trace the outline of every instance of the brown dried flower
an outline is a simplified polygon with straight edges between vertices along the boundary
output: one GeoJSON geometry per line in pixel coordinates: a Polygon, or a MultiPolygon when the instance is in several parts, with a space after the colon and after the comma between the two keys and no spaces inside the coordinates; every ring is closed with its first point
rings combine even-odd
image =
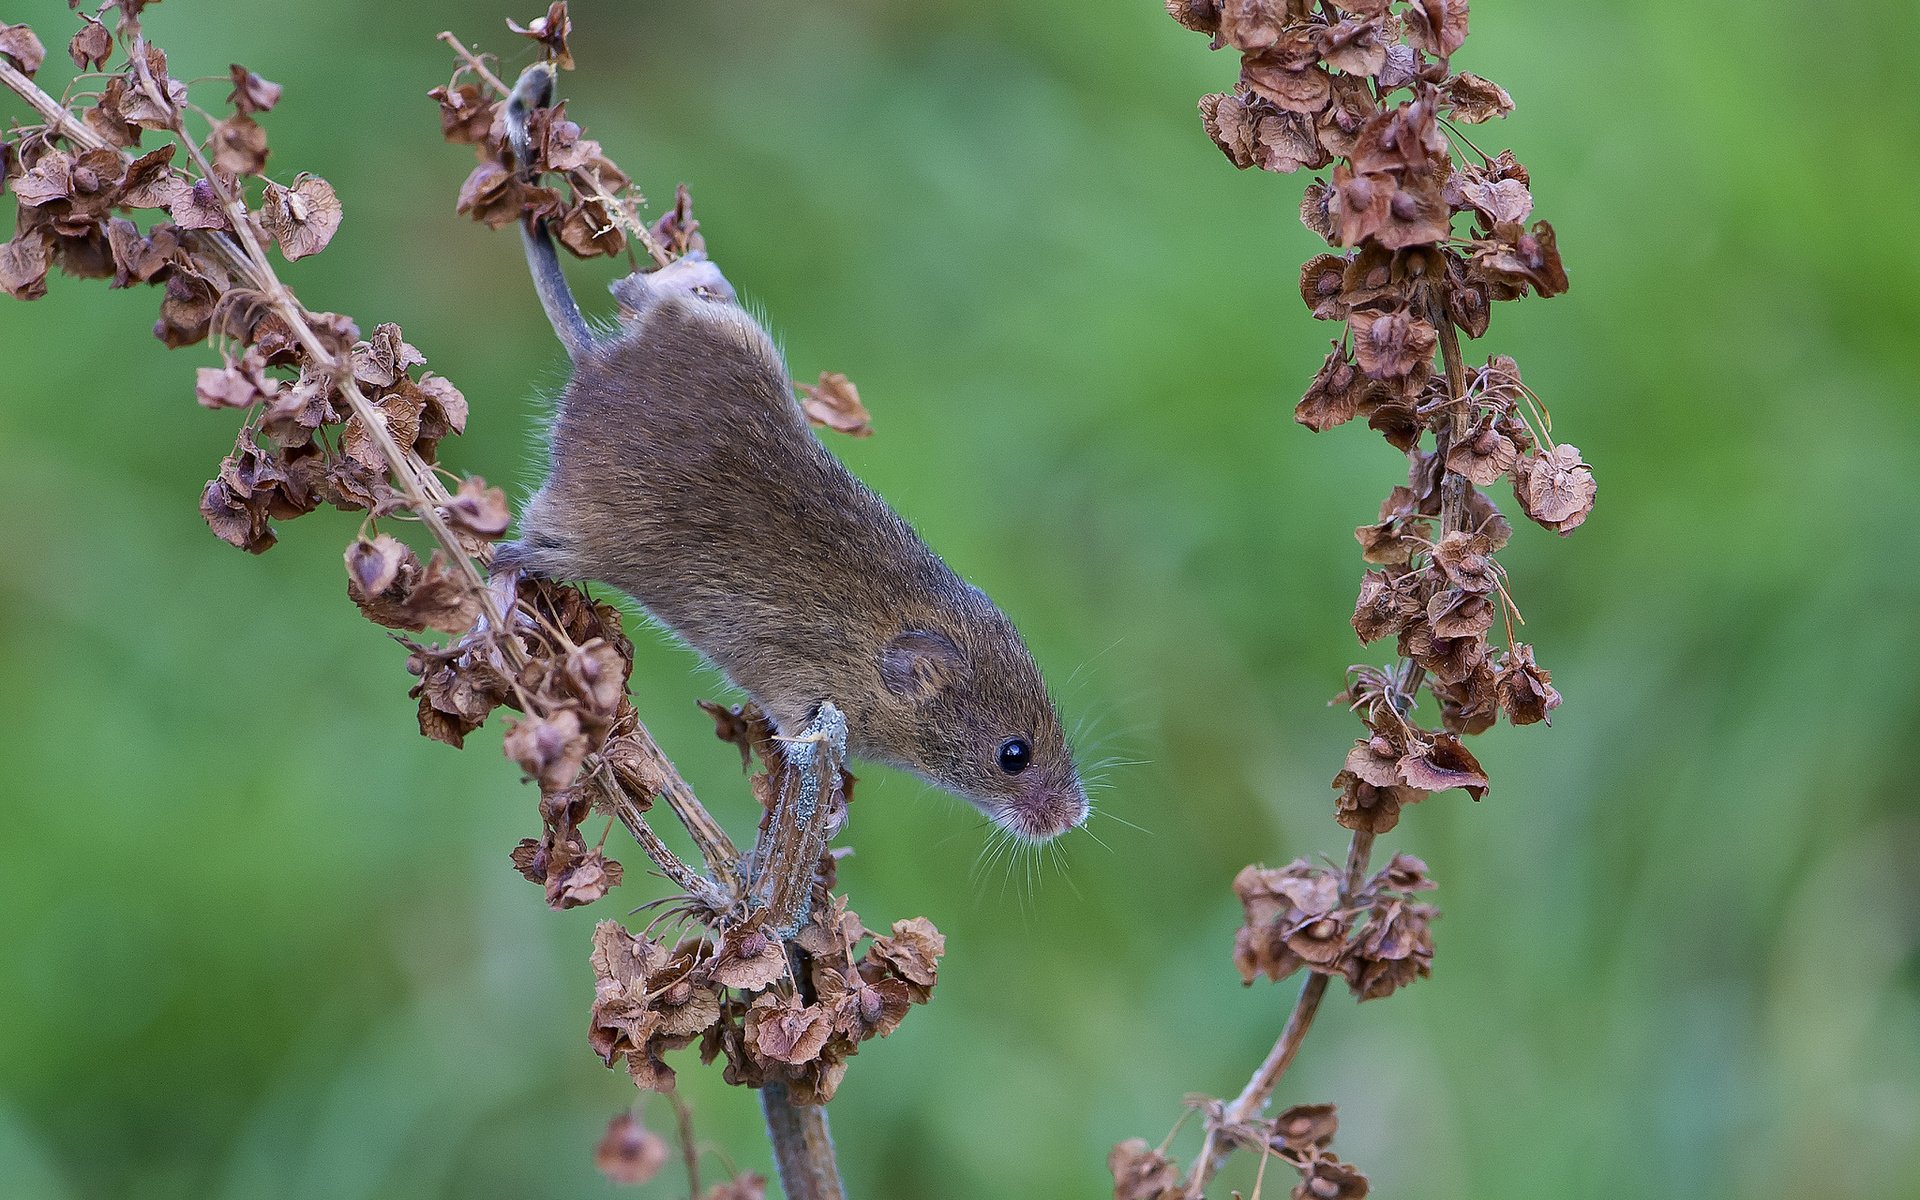
{"type": "Polygon", "coordinates": [[[595,1166],[613,1183],[627,1185],[645,1184],[656,1176],[669,1158],[670,1150],[665,1140],[648,1129],[630,1112],[622,1112],[611,1119],[595,1153],[595,1166]]]}
{"type": "Polygon", "coordinates": [[[1303,1170],[1301,1181],[1290,1192],[1292,1200],[1362,1200],[1368,1194],[1369,1186],[1366,1175],[1330,1154],[1312,1159],[1303,1170]]]}
{"type": "Polygon", "coordinates": [[[803,397],[802,407],[810,423],[817,427],[827,428],[857,438],[870,436],[873,432],[869,412],[860,401],[856,387],[844,374],[823,372],[817,385],[797,384],[803,397]]]}
{"type": "Polygon", "coordinates": [[[575,65],[568,46],[570,21],[565,0],[555,0],[544,16],[533,19],[523,26],[510,19],[506,23],[509,29],[540,44],[547,57],[563,70],[570,70],[575,65]]]}
{"type": "Polygon", "coordinates": [[[1332,1104],[1295,1105],[1280,1113],[1271,1123],[1273,1147],[1276,1151],[1290,1151],[1296,1154],[1325,1149],[1332,1141],[1337,1131],[1338,1120],[1336,1106],[1332,1104]]]}
{"type": "Polygon", "coordinates": [[[1108,1167],[1115,1183],[1114,1200],[1165,1200],[1175,1194],[1179,1183],[1179,1168],[1160,1150],[1150,1147],[1144,1139],[1133,1138],[1116,1145],[1109,1154],[1108,1167]]]}

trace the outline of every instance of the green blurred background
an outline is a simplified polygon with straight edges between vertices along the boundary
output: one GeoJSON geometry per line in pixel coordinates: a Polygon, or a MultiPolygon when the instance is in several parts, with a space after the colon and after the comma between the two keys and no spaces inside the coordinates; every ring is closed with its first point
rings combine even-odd
{"type": "MultiPolygon", "coordinates": [[[[1567,542],[1528,526],[1504,556],[1541,657],[1568,698],[1553,727],[1494,731],[1477,748],[1496,785],[1480,806],[1453,792],[1414,810],[1383,846],[1425,856],[1442,884],[1434,977],[1381,1004],[1330,1000],[1280,1098],[1340,1104],[1339,1150],[1395,1198],[1920,1195],[1919,751],[1915,329],[1920,245],[1897,227],[1917,183],[1912,5],[1841,2],[1814,28],[1736,4],[1478,2],[1462,66],[1503,82],[1519,110],[1482,141],[1518,149],[1575,281],[1567,297],[1502,306],[1481,352],[1511,351],[1601,480],[1596,515],[1567,542]]],[[[1329,335],[1297,302],[1299,178],[1234,172],[1201,132],[1193,104],[1235,70],[1148,0],[575,4],[574,113],[656,197],[690,181],[714,256],[784,338],[796,376],[841,369],[858,381],[881,436],[833,445],[1022,625],[1094,749],[1121,756],[1092,829],[1065,840],[1066,869],[984,866],[978,818],[903,776],[865,771],[843,881],[869,924],[925,913],[950,937],[937,1001],[856,1058],[832,1116],[856,1197],[1098,1196],[1111,1143],[1167,1131],[1186,1093],[1234,1094],[1279,1028],[1294,985],[1241,987],[1229,961],[1239,866],[1341,851],[1328,784],[1355,726],[1326,702],[1361,651],[1345,623],[1361,567],[1351,534],[1401,472],[1391,450],[1359,428],[1312,436],[1290,419],[1329,335]]],[[[37,1198],[569,1197],[610,1192],[590,1163],[603,1120],[635,1095],[585,1049],[590,925],[657,893],[640,877],[592,909],[552,914],[505,856],[537,823],[492,728],[459,753],[416,736],[400,652],[346,602],[339,555],[356,522],[331,511],[297,522],[258,560],[209,537],[195,503],[236,422],[191,400],[205,347],[169,353],[147,335],[157,295],[59,279],[43,302],[1,304],[0,683],[0,1195],[37,1198]]],[[[312,169],[339,188],[348,216],[330,252],[286,271],[307,304],[395,322],[474,403],[451,462],[525,488],[539,404],[562,366],[511,242],[452,214],[471,153],[441,143],[426,90],[449,74],[443,27],[527,62],[500,20],[523,7],[340,0],[326,5],[164,4],[146,22],[184,77],[243,62],[287,87],[268,123],[276,176],[312,169]]],[[[734,756],[691,703],[721,686],[685,653],[643,636],[635,699],[698,789],[738,829],[750,819],[734,756]]],[[[702,1137],[765,1169],[754,1103],[681,1056],[702,1137]]],[[[37,26],[63,79],[66,6],[44,0],[6,14],[37,26]]],[[[605,262],[575,272],[588,297],[613,275],[605,262]]]]}

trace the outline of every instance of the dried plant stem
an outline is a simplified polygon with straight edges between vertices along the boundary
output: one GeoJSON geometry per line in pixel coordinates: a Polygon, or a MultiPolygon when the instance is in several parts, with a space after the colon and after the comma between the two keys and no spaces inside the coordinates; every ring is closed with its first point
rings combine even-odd
{"type": "Polygon", "coordinates": [[[688,1179],[689,1197],[700,1196],[699,1155],[692,1123],[691,1109],[680,1096],[677,1090],[669,1090],[665,1094],[675,1116],[678,1138],[688,1179]]]}
{"type": "Polygon", "coordinates": [[[0,82],[24,100],[40,114],[49,126],[55,128],[61,136],[88,149],[108,148],[108,143],[82,122],[78,120],[55,98],[45,92],[3,58],[0,58],[0,82]]]}
{"type": "Polygon", "coordinates": [[[452,48],[468,68],[474,71],[477,76],[494,89],[503,97],[509,94],[510,89],[486,66],[484,61],[467,48],[456,35],[449,31],[443,31],[436,35],[437,39],[452,48]]]}
{"type": "Polygon", "coordinates": [[[785,1083],[770,1081],[761,1088],[761,1100],[782,1188],[788,1200],[844,1200],[845,1190],[837,1169],[825,1106],[797,1106],[791,1100],[785,1083]]]}
{"type": "MultiPolygon", "coordinates": [[[[1189,1200],[1201,1200],[1207,1185],[1224,1160],[1228,1149],[1224,1136],[1224,1128],[1253,1120],[1263,1112],[1310,1027],[1331,977],[1314,971],[1304,983],[1277,1041],[1236,1098],[1227,1107],[1221,1121],[1209,1128],[1187,1179],[1186,1194],[1189,1200]]],[[[1348,895],[1357,891],[1365,875],[1375,834],[1362,830],[1353,832],[1347,852],[1344,890],[1348,895]]]]}
{"type": "MultiPolygon", "coordinates": [[[[1446,309],[1443,299],[1436,297],[1433,306],[1433,319],[1438,335],[1451,404],[1449,408],[1445,437],[1437,440],[1436,451],[1443,461],[1451,452],[1464,424],[1462,409],[1466,388],[1463,361],[1456,327],[1446,309]]],[[[1442,508],[1441,517],[1442,534],[1466,530],[1468,482],[1463,476],[1449,470],[1445,472],[1441,487],[1442,508]]]]}
{"type": "MultiPolygon", "coordinates": [[[[452,499],[432,470],[411,450],[402,450],[392,437],[384,414],[364,396],[352,374],[311,329],[303,307],[278,277],[258,239],[242,197],[222,181],[198,145],[184,130],[180,111],[153,79],[146,62],[144,38],[134,39],[132,61],[140,83],[153,103],[169,114],[173,134],[217,192],[236,239],[245,252],[246,274],[305,348],[311,360],[335,380],[361,424],[370,431],[409,504],[466,579],[493,629],[507,628],[505,618],[469,555],[463,550],[438,507],[452,499]]],[[[525,665],[517,647],[508,642],[500,647],[508,662],[517,667],[525,665]]]]}
{"type": "MultiPolygon", "coordinates": [[[[366,398],[351,373],[314,333],[305,318],[305,310],[278,277],[255,234],[242,198],[224,186],[196,143],[183,131],[180,114],[146,69],[142,40],[135,40],[133,60],[140,79],[153,101],[173,116],[172,130],[218,193],[229,220],[245,252],[244,270],[301,342],[313,361],[335,379],[360,422],[371,432],[409,504],[467,580],[492,630],[509,628],[495,596],[445,520],[440,507],[452,499],[433,469],[412,450],[403,450],[392,437],[384,414],[366,398]]],[[[729,895],[737,889],[737,877],[732,864],[739,854],[645,727],[636,724],[639,743],[664,778],[663,792],[700,847],[714,881],[708,884],[677,858],[645,821],[638,804],[615,788],[615,812],[648,857],[674,883],[695,896],[707,896],[717,887],[729,895]]],[[[504,660],[518,671],[527,661],[515,640],[492,638],[504,660]]]]}
{"type": "Polygon", "coordinates": [[[846,719],[834,705],[825,702],[804,735],[790,740],[786,753],[788,768],[783,774],[778,801],[762,829],[754,851],[749,889],[754,900],[767,911],[769,928],[784,940],[792,937],[807,920],[817,866],[845,803],[841,788],[847,733],[846,719]]]}
{"type": "MultiPolygon", "coordinates": [[[[612,771],[602,769],[594,772],[593,779],[599,790],[599,799],[631,834],[642,850],[668,880],[695,899],[710,903],[720,900],[715,885],[678,857],[659,837],[644,818],[641,800],[612,777],[612,771]]],[[[592,768],[582,768],[584,773],[592,768]]]]}
{"type": "MultiPolygon", "coordinates": [[[[847,730],[844,716],[831,704],[824,704],[805,734],[790,741],[777,801],[764,822],[752,858],[747,890],[766,914],[767,927],[785,941],[806,921],[820,863],[828,837],[838,825],[845,803],[841,788],[847,730]]],[[[762,1108],[787,1200],[841,1200],[844,1196],[824,1105],[795,1105],[784,1082],[770,1077],[761,1089],[762,1108]]],[[[793,979],[803,985],[810,976],[809,955],[790,940],[786,947],[793,979]]]]}
{"type": "MultiPolygon", "coordinates": [[[[700,803],[690,787],[676,771],[670,771],[660,785],[660,793],[695,843],[714,882],[730,893],[737,893],[739,889],[738,862],[741,854],[725,830],[700,803]]],[[[636,724],[633,734],[645,753],[659,763],[667,763],[667,757],[645,726],[636,724]]]]}

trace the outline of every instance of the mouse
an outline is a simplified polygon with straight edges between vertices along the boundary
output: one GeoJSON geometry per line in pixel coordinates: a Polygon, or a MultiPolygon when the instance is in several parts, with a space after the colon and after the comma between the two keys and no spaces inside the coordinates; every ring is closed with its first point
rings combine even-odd
{"type": "MultiPolygon", "coordinates": [[[[845,715],[850,755],[904,769],[966,801],[1017,838],[1042,843],[1084,823],[1090,803],[1041,671],[1015,627],[984,591],[960,578],[885,501],[853,475],[809,428],[781,352],[713,262],[698,251],[612,284],[620,314],[614,328],[596,332],[573,301],[545,218],[530,215],[521,221],[522,241],[537,294],[572,364],[551,422],[545,478],[522,509],[517,538],[497,545],[492,567],[563,580],[597,580],[624,593],[748,694],[784,736],[796,736],[828,701],[845,715]]],[[[531,179],[528,117],[552,99],[552,69],[543,63],[525,71],[508,99],[505,123],[516,168],[531,179]]]]}

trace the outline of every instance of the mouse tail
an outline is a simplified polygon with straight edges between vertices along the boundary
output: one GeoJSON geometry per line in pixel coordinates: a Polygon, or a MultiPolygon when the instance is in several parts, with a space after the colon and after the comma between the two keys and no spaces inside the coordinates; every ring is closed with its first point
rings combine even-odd
{"type": "MultiPolygon", "coordinates": [[[[572,360],[577,362],[595,347],[595,339],[566,282],[546,220],[529,216],[521,221],[522,241],[534,286],[551,325],[572,360]]],[[[514,168],[523,180],[531,183],[537,175],[529,128],[532,110],[547,107],[553,95],[554,75],[550,64],[537,63],[522,72],[506,102],[506,130],[514,161],[514,168]]]]}

